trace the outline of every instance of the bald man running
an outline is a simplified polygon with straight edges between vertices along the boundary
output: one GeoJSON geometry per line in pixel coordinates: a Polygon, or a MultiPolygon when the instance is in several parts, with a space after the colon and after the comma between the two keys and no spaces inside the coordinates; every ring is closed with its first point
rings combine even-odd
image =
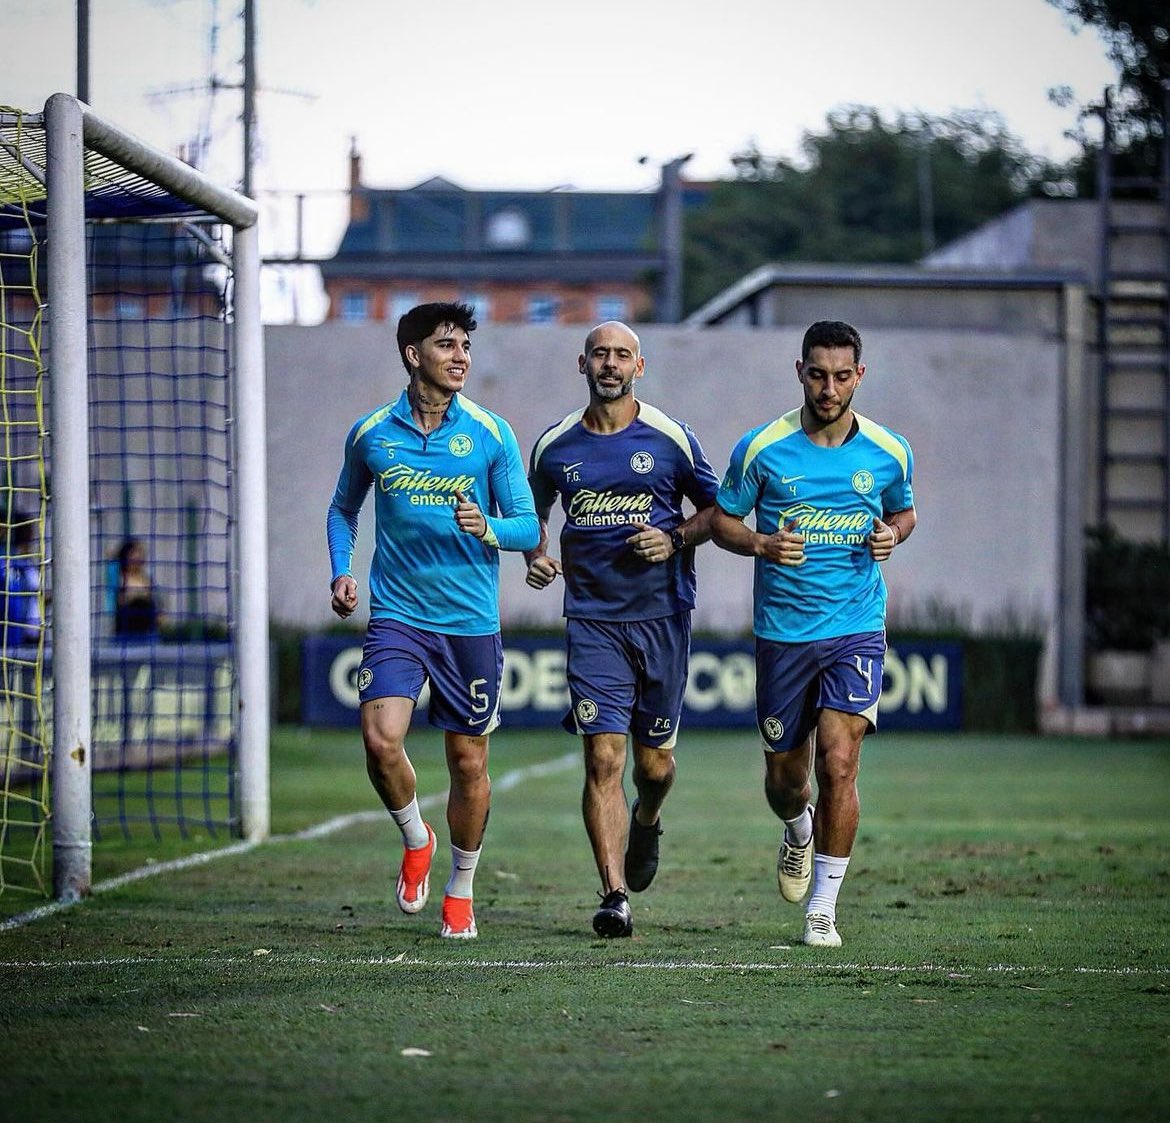
{"type": "Polygon", "coordinates": [[[605,938],[630,936],[634,928],[628,892],[646,890],[656,874],[659,856],[660,810],[675,777],[674,753],[688,671],[691,617],[696,591],[694,547],[708,540],[718,481],[691,428],[635,397],[634,388],[646,368],[638,337],[626,324],[610,321],[592,328],[577,365],[588,386],[589,404],[549,427],[534,446],[528,471],[542,533],[538,547],[526,553],[528,585],[541,590],[563,575],[570,709],[562,725],[583,738],[585,765],[583,815],[602,885],[600,906],[593,917],[594,932],[605,938]],[[548,517],[559,493],[564,514],[560,560],[548,554],[548,517]],[[633,742],[633,781],[638,797],[628,812],[623,781],[629,736],[633,742]],[[688,519],[682,511],[684,498],[697,509],[688,519]]]}

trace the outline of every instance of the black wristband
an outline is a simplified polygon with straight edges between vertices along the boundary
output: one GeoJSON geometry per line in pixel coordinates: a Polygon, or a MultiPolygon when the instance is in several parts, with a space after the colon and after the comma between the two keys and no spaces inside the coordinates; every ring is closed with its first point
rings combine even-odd
{"type": "Polygon", "coordinates": [[[669,532],[669,537],[673,550],[677,553],[682,551],[685,547],[685,541],[683,533],[681,529],[676,527],[669,532]]]}

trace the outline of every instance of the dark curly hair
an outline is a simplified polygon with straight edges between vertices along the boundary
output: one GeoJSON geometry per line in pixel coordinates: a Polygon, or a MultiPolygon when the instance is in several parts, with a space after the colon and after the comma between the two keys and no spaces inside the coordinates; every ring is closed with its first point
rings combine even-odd
{"type": "Polygon", "coordinates": [[[397,328],[397,344],[404,367],[410,374],[412,369],[406,358],[405,352],[406,346],[419,344],[433,333],[437,327],[448,324],[461,328],[470,335],[477,327],[473,308],[463,303],[447,302],[419,304],[400,317],[397,328]]]}

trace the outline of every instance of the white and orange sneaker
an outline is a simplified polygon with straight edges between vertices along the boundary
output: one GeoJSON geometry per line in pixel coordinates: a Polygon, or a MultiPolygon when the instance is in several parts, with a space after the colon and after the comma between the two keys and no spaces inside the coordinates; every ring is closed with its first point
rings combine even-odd
{"type": "Polygon", "coordinates": [[[474,916],[472,899],[445,895],[442,906],[442,926],[439,935],[444,938],[463,939],[476,939],[478,934],[474,916]]]}
{"type": "Polygon", "coordinates": [[[405,848],[396,885],[396,898],[401,911],[410,914],[418,913],[424,906],[428,898],[430,869],[437,842],[434,832],[427,823],[428,841],[424,846],[416,848],[405,848]]]}

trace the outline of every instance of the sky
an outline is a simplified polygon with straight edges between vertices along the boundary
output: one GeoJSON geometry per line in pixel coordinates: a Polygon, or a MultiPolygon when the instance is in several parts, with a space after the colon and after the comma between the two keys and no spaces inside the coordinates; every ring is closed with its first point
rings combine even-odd
{"type": "MultiPolygon", "coordinates": [[[[370,187],[405,188],[439,174],[468,189],[654,190],[665,161],[690,153],[683,175],[697,180],[731,177],[731,155],[753,144],[768,155],[799,159],[802,135],[823,130],[829,111],[847,103],[938,115],[969,108],[994,109],[1032,153],[1062,160],[1075,150],[1064,134],[1076,124],[1076,107],[1056,108],[1047,97],[1050,87],[1070,86],[1078,105],[1097,99],[1117,75],[1095,30],[1079,27],[1044,0],[594,0],[579,4],[544,0],[255,0],[258,83],[254,185],[264,207],[267,253],[291,249],[295,232],[291,199],[301,194],[307,252],[332,254],[342,229],[351,143],[361,153],[363,181],[370,187]]],[[[165,151],[191,153],[210,142],[199,166],[218,182],[238,187],[242,168],[241,99],[244,0],[90,0],[90,97],[93,110],[165,151]]],[[[0,0],[0,103],[38,112],[51,92],[76,92],[76,0],[0,0]]]]}

